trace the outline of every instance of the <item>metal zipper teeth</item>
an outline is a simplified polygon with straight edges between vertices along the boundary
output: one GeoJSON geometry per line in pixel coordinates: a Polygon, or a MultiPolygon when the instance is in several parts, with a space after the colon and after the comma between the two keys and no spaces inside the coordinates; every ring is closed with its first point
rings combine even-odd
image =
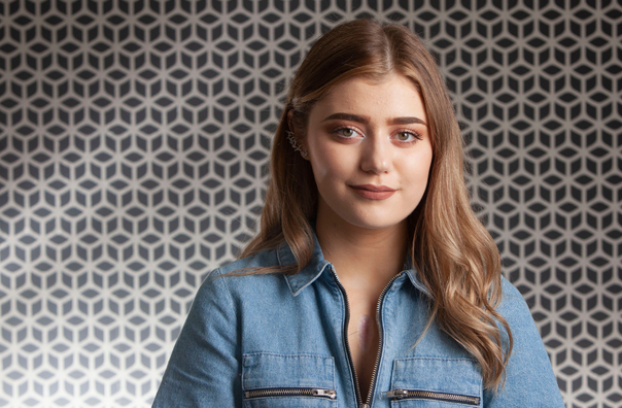
{"type": "Polygon", "coordinates": [[[247,390],[244,395],[246,399],[266,397],[295,396],[303,396],[318,397],[332,399],[336,399],[336,391],[334,390],[317,388],[272,388],[268,389],[247,390]]]}
{"type": "Polygon", "coordinates": [[[461,403],[474,406],[479,406],[480,398],[456,394],[437,392],[418,390],[412,390],[397,389],[382,393],[383,398],[404,399],[413,398],[433,400],[458,403],[461,403]]]}
{"type": "Polygon", "coordinates": [[[346,312],[346,316],[344,324],[344,335],[347,354],[348,362],[354,379],[354,383],[357,401],[357,406],[360,406],[362,399],[358,381],[358,377],[356,371],[353,366],[350,348],[348,339],[347,330],[348,325],[350,316],[350,309],[346,291],[340,282],[336,272],[334,268],[331,268],[334,275],[337,283],[343,295],[345,300],[346,312]]]}
{"type": "Polygon", "coordinates": [[[379,332],[379,346],[378,350],[375,364],[372,373],[371,381],[369,390],[365,405],[370,406],[371,401],[375,388],[375,382],[377,374],[379,363],[381,359],[381,355],[383,346],[383,330],[380,319],[381,306],[385,295],[392,283],[396,279],[404,273],[400,271],[400,273],[394,276],[385,287],[382,292],[379,298],[377,305],[376,312],[376,316],[377,324],[379,332]]]}

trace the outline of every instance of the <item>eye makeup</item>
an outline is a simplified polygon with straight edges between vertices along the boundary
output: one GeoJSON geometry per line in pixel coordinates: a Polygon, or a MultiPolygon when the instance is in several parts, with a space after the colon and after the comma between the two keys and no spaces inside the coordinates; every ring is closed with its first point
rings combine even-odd
{"type": "MultiPolygon", "coordinates": [[[[411,140],[403,140],[396,138],[400,143],[407,144],[413,144],[418,141],[423,139],[423,137],[420,133],[410,129],[402,129],[395,133],[398,134],[407,134],[413,137],[411,140]]],[[[348,136],[341,133],[345,131],[349,131],[361,134],[355,128],[347,126],[339,126],[330,131],[331,134],[335,134],[339,138],[347,140],[348,139],[354,139],[353,135],[348,136]]]]}

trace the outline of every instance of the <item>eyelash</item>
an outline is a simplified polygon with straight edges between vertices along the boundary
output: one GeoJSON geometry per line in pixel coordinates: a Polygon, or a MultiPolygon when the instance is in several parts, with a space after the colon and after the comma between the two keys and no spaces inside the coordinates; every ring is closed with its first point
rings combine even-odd
{"type": "MultiPolygon", "coordinates": [[[[413,136],[413,140],[407,141],[401,141],[402,143],[407,144],[412,144],[417,142],[418,141],[423,139],[423,138],[420,133],[412,131],[413,130],[404,130],[399,130],[398,134],[403,133],[409,134],[413,136]]],[[[340,137],[346,139],[351,139],[351,137],[349,137],[338,134],[338,132],[345,130],[351,130],[354,132],[358,133],[359,132],[355,129],[347,126],[342,126],[332,130],[334,131],[331,132],[336,134],[340,137]]]]}

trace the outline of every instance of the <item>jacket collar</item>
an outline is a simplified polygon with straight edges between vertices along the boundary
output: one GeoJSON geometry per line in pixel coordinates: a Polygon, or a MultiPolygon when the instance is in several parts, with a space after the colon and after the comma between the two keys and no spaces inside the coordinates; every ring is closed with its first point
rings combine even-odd
{"type": "MultiPolygon", "coordinates": [[[[285,278],[293,295],[296,296],[304,289],[314,282],[324,271],[333,269],[333,265],[324,258],[315,230],[315,223],[311,222],[314,242],[314,252],[307,266],[301,272],[291,275],[286,275],[285,278]]],[[[419,281],[417,277],[417,271],[413,268],[411,257],[407,254],[405,258],[403,269],[411,282],[416,288],[427,295],[430,294],[424,284],[419,281]]],[[[280,265],[295,264],[296,260],[287,241],[283,241],[277,248],[277,257],[280,265]]]]}

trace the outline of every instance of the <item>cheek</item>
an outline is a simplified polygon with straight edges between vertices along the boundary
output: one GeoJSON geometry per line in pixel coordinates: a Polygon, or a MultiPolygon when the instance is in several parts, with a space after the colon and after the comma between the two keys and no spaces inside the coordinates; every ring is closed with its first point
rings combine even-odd
{"type": "Polygon", "coordinates": [[[314,174],[318,183],[329,182],[339,179],[340,180],[346,179],[354,166],[353,160],[355,155],[351,152],[348,154],[342,152],[338,145],[334,144],[331,145],[327,144],[317,143],[310,147],[310,158],[314,174]]]}
{"type": "Polygon", "coordinates": [[[408,159],[404,164],[404,169],[403,174],[405,174],[407,178],[407,182],[412,188],[413,192],[417,191],[417,194],[421,192],[426,187],[432,161],[432,154],[431,149],[419,153],[408,159]]]}

